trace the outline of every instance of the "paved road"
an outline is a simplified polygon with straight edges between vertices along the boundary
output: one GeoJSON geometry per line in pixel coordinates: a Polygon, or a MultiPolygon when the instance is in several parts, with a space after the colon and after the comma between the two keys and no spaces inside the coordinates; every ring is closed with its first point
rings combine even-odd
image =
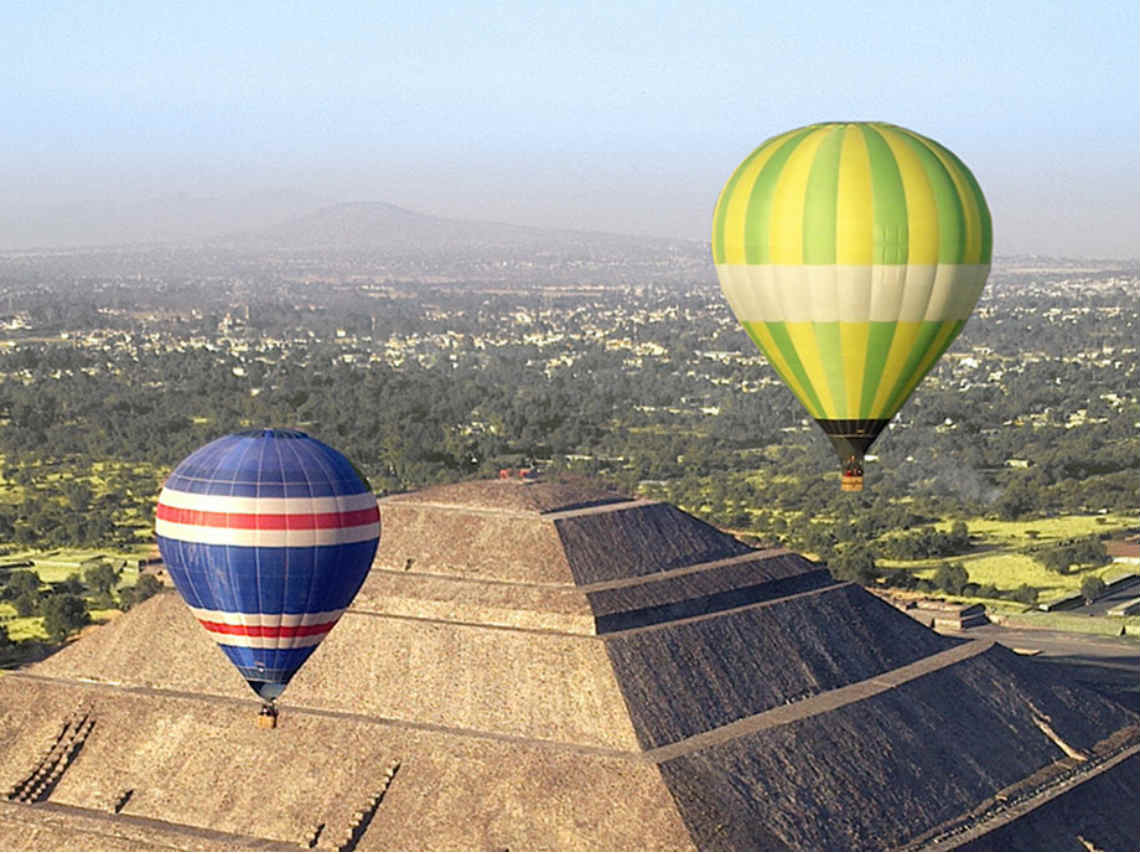
{"type": "Polygon", "coordinates": [[[1039,629],[1032,629],[992,624],[988,624],[959,631],[943,631],[944,634],[971,639],[988,639],[1017,650],[1038,650],[1041,658],[1055,658],[1073,662],[1134,671],[1140,675],[1140,637],[1112,637],[1039,629]]]}
{"type": "Polygon", "coordinates": [[[1089,614],[1096,616],[1103,616],[1109,609],[1126,602],[1140,597],[1140,578],[1130,584],[1117,589],[1092,604],[1079,607],[1065,613],[1089,614]]]}
{"type": "Polygon", "coordinates": [[[976,640],[984,639],[997,642],[1012,649],[1025,650],[1039,650],[1042,658],[1062,658],[1080,660],[1105,667],[1122,667],[1140,673],[1140,637],[1111,637],[1103,635],[1088,635],[1076,632],[1058,632],[1043,628],[1023,628],[1016,626],[1002,626],[993,623],[953,632],[947,631],[943,633],[976,640]]]}

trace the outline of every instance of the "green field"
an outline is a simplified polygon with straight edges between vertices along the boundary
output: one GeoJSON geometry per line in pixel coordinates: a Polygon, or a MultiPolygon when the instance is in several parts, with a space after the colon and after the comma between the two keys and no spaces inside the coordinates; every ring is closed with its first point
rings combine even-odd
{"type": "Polygon", "coordinates": [[[1112,636],[1133,635],[1140,633],[1140,616],[1122,617],[1112,617],[1104,616],[1094,617],[1078,614],[1031,612],[1005,618],[1004,623],[1013,626],[1112,636]]]}
{"type": "MultiPolygon", "coordinates": [[[[116,550],[112,551],[89,549],[64,549],[42,552],[25,550],[4,555],[4,562],[31,559],[35,565],[29,569],[37,573],[43,585],[65,581],[72,574],[83,575],[82,562],[89,559],[98,558],[109,561],[116,568],[125,560],[127,565],[122,569],[116,589],[135,585],[139,577],[136,560],[153,554],[153,545],[141,544],[129,551],[116,550]]],[[[19,617],[14,606],[8,602],[0,602],[0,616],[12,641],[35,640],[47,640],[41,617],[19,617]]],[[[93,624],[107,622],[122,613],[116,609],[94,610],[90,611],[93,624]]]]}
{"type": "Polygon", "coordinates": [[[127,550],[71,549],[60,549],[44,552],[26,549],[5,554],[2,562],[30,559],[36,564],[32,568],[45,584],[63,581],[73,573],[83,574],[81,566],[84,561],[96,558],[108,561],[116,568],[125,560],[119,586],[132,586],[138,581],[137,560],[154,554],[156,547],[147,543],[141,543],[127,550]]]}
{"type": "MultiPolygon", "coordinates": [[[[48,637],[44,630],[42,617],[21,617],[15,616],[15,609],[7,603],[0,603],[0,617],[7,617],[3,624],[7,630],[10,640],[17,642],[26,640],[47,641],[48,637]]],[[[91,609],[89,613],[93,625],[105,624],[123,613],[117,609],[91,609]]]]}
{"type": "MultiPolygon", "coordinates": [[[[979,538],[982,543],[1009,548],[1024,548],[1032,545],[1119,531],[1140,526],[1140,517],[1116,514],[1100,515],[1071,515],[1025,521],[1009,522],[980,518],[966,520],[971,535],[979,538]],[[1038,532],[1033,537],[1028,532],[1038,532]]],[[[951,523],[947,522],[936,527],[947,529],[951,523]]]]}
{"type": "Polygon", "coordinates": [[[46,635],[43,630],[43,621],[41,617],[21,617],[15,616],[16,612],[12,606],[6,603],[0,603],[0,616],[8,618],[3,623],[8,633],[10,640],[14,641],[33,640],[46,640],[46,635]]]}
{"type": "MultiPolygon", "coordinates": [[[[910,569],[919,578],[931,579],[937,566],[944,561],[960,563],[967,569],[970,582],[982,585],[991,584],[1002,590],[1013,590],[1024,584],[1038,589],[1039,601],[1079,593],[1082,577],[1090,574],[1105,578],[1122,572],[1122,565],[1114,564],[1065,574],[1049,570],[1031,556],[1019,552],[1038,546],[1046,546],[1054,542],[1134,529],[1140,525],[1140,517],[1115,514],[1102,515],[1072,515],[1016,522],[1007,522],[981,518],[965,520],[977,550],[962,555],[909,561],[882,559],[876,562],[882,567],[910,569]]],[[[952,522],[944,521],[934,527],[947,531],[952,522]]]]}
{"type": "Polygon", "coordinates": [[[1013,590],[1024,584],[1037,589],[1040,602],[1060,596],[1077,594],[1084,575],[1095,575],[1103,578],[1121,572],[1120,564],[1110,564],[1090,570],[1063,574],[1049,570],[1030,556],[1014,553],[981,553],[981,554],[916,561],[899,561],[881,560],[877,562],[880,567],[910,568],[917,577],[929,579],[933,576],[937,565],[944,561],[961,563],[968,572],[970,582],[982,585],[991,584],[1002,590],[1013,590]]]}

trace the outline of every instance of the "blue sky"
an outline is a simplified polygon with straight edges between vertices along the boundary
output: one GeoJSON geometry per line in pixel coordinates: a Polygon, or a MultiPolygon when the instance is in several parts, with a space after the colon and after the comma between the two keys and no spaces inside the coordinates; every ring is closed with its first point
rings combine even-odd
{"type": "Polygon", "coordinates": [[[1135,257],[1140,229],[1140,20],[1134,0],[941,2],[687,3],[425,3],[149,2],[10,2],[5,5],[5,49],[0,59],[0,214],[33,205],[104,199],[142,199],[172,193],[223,196],[285,188],[330,201],[376,199],[444,215],[705,239],[716,195],[738,161],[768,136],[811,121],[868,118],[892,121],[933,137],[955,150],[977,174],[994,212],[998,252],[1135,257]]]}

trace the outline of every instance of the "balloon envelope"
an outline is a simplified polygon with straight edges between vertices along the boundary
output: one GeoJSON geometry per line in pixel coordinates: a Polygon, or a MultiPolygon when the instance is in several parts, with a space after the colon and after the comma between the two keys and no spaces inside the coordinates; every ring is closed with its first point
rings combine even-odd
{"type": "Polygon", "coordinates": [[[982,290],[991,264],[992,232],[989,211],[975,178],[955,155],[931,139],[880,121],[813,124],[768,139],[737,168],[719,197],[714,216],[712,250],[723,292],[739,321],[779,375],[831,439],[842,460],[862,460],[864,453],[963,327],[982,290]]]}
{"type": "Polygon", "coordinates": [[[172,580],[197,619],[259,695],[268,700],[276,697],[336,623],[359,589],[371,565],[379,539],[379,514],[376,498],[348,460],[337,451],[298,431],[256,430],[225,436],[195,451],[177,466],[162,489],[155,515],[158,545],[172,580]]]}

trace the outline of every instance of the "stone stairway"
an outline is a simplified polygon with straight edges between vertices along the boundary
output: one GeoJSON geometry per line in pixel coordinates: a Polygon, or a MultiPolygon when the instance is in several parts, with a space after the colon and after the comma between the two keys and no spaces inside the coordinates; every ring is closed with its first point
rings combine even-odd
{"type": "Polygon", "coordinates": [[[51,742],[36,758],[30,771],[6,791],[6,800],[19,803],[35,803],[47,800],[63,775],[78,755],[97,722],[90,707],[81,708],[64,720],[51,742]]]}
{"type": "Polygon", "coordinates": [[[390,764],[382,777],[379,785],[360,809],[356,810],[340,834],[334,838],[329,838],[326,833],[326,826],[323,822],[315,826],[313,831],[304,842],[305,847],[325,851],[346,852],[355,850],[358,843],[370,825],[401,764],[398,760],[390,764]]]}

